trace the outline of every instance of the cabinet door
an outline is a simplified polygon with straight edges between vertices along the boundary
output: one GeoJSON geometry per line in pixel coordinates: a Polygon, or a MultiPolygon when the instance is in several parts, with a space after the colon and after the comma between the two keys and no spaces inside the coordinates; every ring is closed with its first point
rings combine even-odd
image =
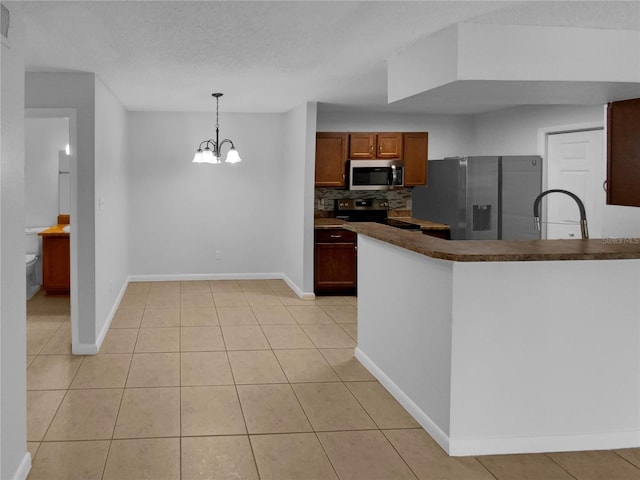
{"type": "Polygon", "coordinates": [[[371,159],[375,157],[376,134],[372,133],[351,133],[349,143],[349,159],[371,159]]]}
{"type": "Polygon", "coordinates": [[[401,159],[403,152],[403,137],[402,133],[377,133],[377,147],[376,154],[377,158],[386,159],[401,159]]]}
{"type": "Polygon", "coordinates": [[[344,187],[345,183],[345,178],[347,154],[347,145],[348,137],[346,133],[325,133],[321,132],[316,134],[315,184],[317,187],[344,187]]]}
{"type": "Polygon", "coordinates": [[[45,236],[43,239],[43,289],[48,293],[68,293],[70,289],[70,245],[69,236],[45,236]]]}
{"type": "Polygon", "coordinates": [[[609,103],[607,111],[607,203],[617,205],[640,206],[640,98],[609,103]]]}
{"type": "Polygon", "coordinates": [[[411,186],[426,185],[427,181],[428,137],[428,132],[419,132],[417,133],[406,133],[403,135],[405,172],[404,170],[404,186],[411,186]]]}
{"type": "Polygon", "coordinates": [[[315,249],[315,289],[316,293],[330,292],[351,292],[355,291],[357,274],[356,243],[317,243],[315,249]]]}

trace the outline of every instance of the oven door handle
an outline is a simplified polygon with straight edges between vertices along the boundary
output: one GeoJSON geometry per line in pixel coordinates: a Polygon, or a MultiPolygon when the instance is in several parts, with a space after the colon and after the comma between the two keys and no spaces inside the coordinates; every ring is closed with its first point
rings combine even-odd
{"type": "Polygon", "coordinates": [[[393,190],[397,182],[397,178],[398,174],[397,173],[397,169],[395,165],[391,165],[390,168],[391,178],[390,189],[393,190]]]}

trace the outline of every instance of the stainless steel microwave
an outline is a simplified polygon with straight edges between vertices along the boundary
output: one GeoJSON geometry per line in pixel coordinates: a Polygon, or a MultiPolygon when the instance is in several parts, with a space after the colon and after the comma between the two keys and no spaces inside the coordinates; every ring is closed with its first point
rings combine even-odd
{"type": "Polygon", "coordinates": [[[404,186],[404,162],[401,160],[349,160],[347,164],[347,188],[350,190],[390,190],[396,187],[400,187],[404,186]]]}

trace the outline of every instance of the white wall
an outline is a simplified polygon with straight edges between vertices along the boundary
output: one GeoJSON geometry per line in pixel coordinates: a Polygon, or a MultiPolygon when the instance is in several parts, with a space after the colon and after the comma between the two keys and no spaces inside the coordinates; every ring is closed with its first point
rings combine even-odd
{"type": "Polygon", "coordinates": [[[31,108],[75,108],[77,113],[77,132],[71,132],[77,137],[76,156],[76,169],[71,178],[77,178],[75,207],[72,195],[71,222],[73,230],[71,237],[72,263],[71,281],[72,329],[74,353],[83,353],[85,344],[89,350],[96,342],[95,313],[95,178],[95,75],[90,73],[47,73],[31,72],[26,74],[26,107],[31,108]],[[75,251],[77,260],[77,272],[74,272],[73,256],[75,251]]]}
{"type": "Polygon", "coordinates": [[[237,164],[193,164],[192,158],[200,142],[215,135],[215,114],[131,112],[128,121],[130,165],[130,274],[135,278],[214,278],[269,275],[282,272],[283,256],[289,254],[283,250],[283,216],[281,211],[285,189],[283,168],[286,149],[283,145],[285,116],[281,114],[220,114],[221,138],[232,139],[243,161],[237,164]],[[215,258],[216,250],[220,252],[220,261],[215,258]]]}
{"type": "Polygon", "coordinates": [[[474,136],[472,147],[473,155],[524,155],[539,154],[538,147],[538,135],[539,129],[553,127],[598,122],[604,124],[603,105],[588,105],[584,106],[520,106],[472,116],[474,136]]]}
{"type": "Polygon", "coordinates": [[[24,165],[24,31],[19,12],[12,11],[10,35],[8,45],[2,40],[0,59],[0,101],[1,105],[0,118],[0,422],[0,479],[25,479],[30,465],[30,457],[26,449],[26,305],[24,246],[24,165]]]}
{"type": "Polygon", "coordinates": [[[283,270],[299,295],[313,295],[313,257],[314,253],[313,222],[315,139],[317,108],[316,103],[306,103],[286,113],[283,143],[286,152],[283,156],[283,172],[284,185],[281,210],[283,221],[283,240],[282,249],[286,254],[283,259],[283,270]]]}
{"type": "Polygon", "coordinates": [[[58,206],[59,172],[59,151],[64,150],[69,141],[69,120],[65,118],[27,118],[25,122],[25,217],[27,226],[48,226],[57,224],[57,215],[64,212],[60,212],[58,206]]]}
{"type": "Polygon", "coordinates": [[[451,156],[473,154],[473,118],[465,115],[434,115],[398,114],[328,110],[320,104],[318,108],[317,130],[322,132],[337,131],[406,131],[429,131],[428,154],[428,159],[436,159],[451,156]]]}
{"type": "Polygon", "coordinates": [[[117,305],[118,296],[126,284],[129,271],[128,245],[129,241],[129,193],[128,172],[129,174],[127,143],[128,133],[127,112],[121,103],[97,76],[95,86],[95,186],[95,250],[96,338],[100,344],[105,334],[117,305]]]}

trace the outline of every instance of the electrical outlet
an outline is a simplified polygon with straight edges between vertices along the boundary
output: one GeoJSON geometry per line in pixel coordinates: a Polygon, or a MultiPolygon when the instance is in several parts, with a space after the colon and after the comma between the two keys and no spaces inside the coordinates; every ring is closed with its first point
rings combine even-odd
{"type": "Polygon", "coordinates": [[[221,260],[222,256],[221,251],[220,252],[219,250],[215,252],[215,256],[216,260],[221,260]]]}

